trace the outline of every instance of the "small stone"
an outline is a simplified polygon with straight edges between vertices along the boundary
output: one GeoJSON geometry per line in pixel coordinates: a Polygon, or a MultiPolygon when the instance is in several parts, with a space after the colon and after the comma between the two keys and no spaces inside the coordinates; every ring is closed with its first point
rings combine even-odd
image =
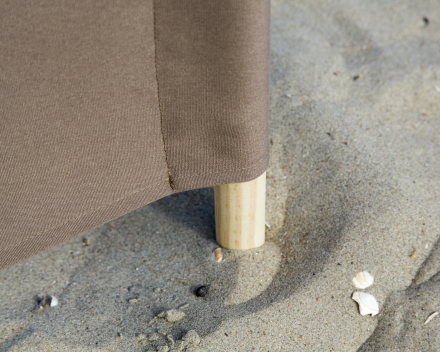
{"type": "Polygon", "coordinates": [[[169,322],[175,322],[181,320],[184,316],[185,318],[185,313],[182,313],[184,312],[177,310],[173,309],[165,312],[160,313],[158,316],[159,318],[163,318],[167,320],[169,322]]]}
{"type": "Polygon", "coordinates": [[[161,291],[161,289],[156,287],[155,289],[154,287],[153,291],[156,293],[160,293],[161,291]]]}
{"type": "Polygon", "coordinates": [[[190,306],[187,302],[187,304],[183,304],[183,305],[178,308],[180,309],[186,309],[190,306]]]}
{"type": "Polygon", "coordinates": [[[44,303],[45,298],[44,295],[40,295],[42,296],[37,296],[36,299],[37,305],[39,309],[44,303]]]}
{"type": "MultiPolygon", "coordinates": [[[[42,296],[37,296],[37,308],[41,309],[48,308],[51,306],[51,297],[48,297],[44,295],[40,295],[42,296]]],[[[58,302],[57,300],[55,297],[56,302],[55,306],[58,302]]],[[[55,301],[54,302],[55,304],[55,301]]]]}
{"type": "Polygon", "coordinates": [[[187,344],[198,345],[200,342],[201,341],[199,336],[197,332],[195,330],[191,330],[186,333],[186,334],[182,339],[182,341],[186,342],[187,344]]]}
{"type": "Polygon", "coordinates": [[[208,286],[201,286],[196,289],[195,293],[197,297],[205,297],[208,293],[209,289],[208,286]]]}
{"type": "Polygon", "coordinates": [[[90,239],[84,238],[83,239],[83,246],[89,246],[90,244],[90,239]]]}
{"type": "Polygon", "coordinates": [[[169,347],[165,345],[163,346],[161,346],[157,347],[157,352],[167,352],[169,351],[169,347]]]}
{"type": "Polygon", "coordinates": [[[134,299],[130,299],[129,302],[130,304],[134,304],[140,301],[139,299],[133,298],[134,299]]]}

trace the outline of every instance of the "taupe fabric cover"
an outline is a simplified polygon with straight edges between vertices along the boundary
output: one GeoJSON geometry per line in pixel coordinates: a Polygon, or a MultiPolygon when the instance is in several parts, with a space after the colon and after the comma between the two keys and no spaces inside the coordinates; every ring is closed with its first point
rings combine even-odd
{"type": "Polygon", "coordinates": [[[261,175],[268,166],[267,115],[268,99],[269,0],[77,0],[3,1],[0,6],[0,265],[1,269],[174,192],[222,184],[248,181],[261,175]]]}

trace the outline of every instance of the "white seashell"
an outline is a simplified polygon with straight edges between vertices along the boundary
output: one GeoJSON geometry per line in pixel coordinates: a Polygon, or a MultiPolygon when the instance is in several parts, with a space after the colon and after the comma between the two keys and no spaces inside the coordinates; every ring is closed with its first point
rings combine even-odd
{"type": "Polygon", "coordinates": [[[216,248],[212,254],[212,257],[214,261],[218,263],[222,261],[223,257],[222,253],[221,248],[217,248],[217,250],[216,248]]]}
{"type": "Polygon", "coordinates": [[[430,315],[429,316],[425,322],[424,324],[426,324],[430,322],[435,316],[439,314],[439,312],[435,312],[430,315]]]}
{"type": "Polygon", "coordinates": [[[50,307],[53,307],[58,305],[58,299],[54,296],[51,297],[50,307]]]}
{"type": "Polygon", "coordinates": [[[374,280],[373,276],[368,273],[367,271],[362,271],[364,272],[358,272],[356,275],[352,280],[354,285],[359,289],[363,289],[368,287],[372,285],[374,281],[374,280]]]}
{"type": "Polygon", "coordinates": [[[352,296],[352,299],[356,301],[359,305],[360,313],[363,316],[370,314],[373,316],[377,315],[379,312],[379,307],[377,302],[374,296],[371,295],[363,292],[354,292],[352,296]]]}

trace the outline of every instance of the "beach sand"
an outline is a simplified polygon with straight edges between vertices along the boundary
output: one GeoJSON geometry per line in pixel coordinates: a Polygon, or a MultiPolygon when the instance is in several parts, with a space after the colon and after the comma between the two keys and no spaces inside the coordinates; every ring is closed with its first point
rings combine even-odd
{"type": "Polygon", "coordinates": [[[440,9],[438,1],[298,1],[272,1],[270,103],[270,138],[271,158],[267,176],[267,241],[263,247],[246,251],[223,250],[223,262],[214,263],[210,254],[216,248],[213,189],[207,188],[172,195],[148,205],[0,272],[0,351],[166,351],[167,346],[177,348],[188,331],[195,330],[202,341],[189,347],[186,351],[440,351],[440,315],[424,326],[427,316],[440,309],[440,70],[440,9]],[[366,270],[375,277],[374,285],[362,291],[376,296],[381,311],[377,316],[360,316],[357,303],[350,298],[356,289],[351,279],[361,270],[366,270]],[[56,307],[36,309],[36,295],[56,296],[60,302],[56,307]],[[180,309],[186,316],[176,322],[168,322],[155,316],[170,309],[180,309]],[[209,291],[205,297],[197,297],[193,292],[201,285],[208,285],[209,291]],[[91,241],[89,246],[82,245],[84,237],[91,241]]]}

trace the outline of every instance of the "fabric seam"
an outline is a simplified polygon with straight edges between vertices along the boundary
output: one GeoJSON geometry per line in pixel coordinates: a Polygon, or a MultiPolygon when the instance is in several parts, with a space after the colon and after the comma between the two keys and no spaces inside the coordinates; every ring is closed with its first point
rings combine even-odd
{"type": "Polygon", "coordinates": [[[163,144],[168,175],[168,181],[171,188],[173,190],[175,189],[174,184],[173,178],[171,173],[170,168],[167,151],[164,134],[163,121],[163,113],[161,108],[160,95],[159,79],[158,75],[157,58],[157,42],[156,29],[157,25],[156,10],[156,0],[153,0],[153,21],[154,43],[154,56],[155,74],[157,86],[157,93],[158,107],[160,118],[160,125],[163,144]]]}

